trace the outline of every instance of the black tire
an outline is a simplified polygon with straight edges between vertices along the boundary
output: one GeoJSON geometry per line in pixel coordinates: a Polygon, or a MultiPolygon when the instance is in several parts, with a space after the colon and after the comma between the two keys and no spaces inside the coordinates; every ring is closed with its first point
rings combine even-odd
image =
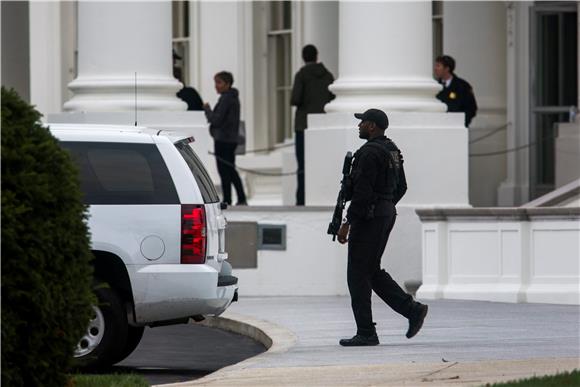
{"type": "Polygon", "coordinates": [[[144,331],[145,327],[136,327],[129,325],[128,330],[127,339],[124,347],[117,357],[114,359],[114,363],[118,363],[125,359],[136,349],[140,342],[142,338],[144,331]]]}
{"type": "Polygon", "coordinates": [[[95,312],[93,319],[89,324],[84,336],[80,339],[79,344],[75,352],[75,367],[88,370],[97,370],[109,367],[115,362],[115,359],[124,348],[127,341],[128,329],[127,316],[121,300],[114,290],[105,283],[101,283],[93,289],[98,300],[98,305],[94,306],[95,312]]]}

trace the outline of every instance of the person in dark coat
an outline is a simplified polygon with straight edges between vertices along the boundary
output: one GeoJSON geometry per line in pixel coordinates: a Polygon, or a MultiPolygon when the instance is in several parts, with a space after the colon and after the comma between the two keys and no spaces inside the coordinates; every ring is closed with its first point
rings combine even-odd
{"type": "Polygon", "coordinates": [[[373,291],[388,305],[395,311],[408,319],[409,324],[406,337],[411,338],[417,334],[421,328],[429,307],[413,300],[381,266],[381,259],[396,218],[396,210],[395,206],[408,189],[403,166],[403,159],[399,149],[384,133],[388,125],[388,117],[382,110],[370,109],[363,113],[358,113],[354,116],[362,121],[359,124],[359,137],[368,141],[355,153],[351,174],[352,189],[347,198],[351,201],[345,220],[338,232],[338,241],[342,244],[348,243],[347,281],[351,299],[351,304],[358,331],[354,337],[340,340],[339,344],[343,346],[370,346],[379,344],[371,307],[371,295],[373,291]]]}
{"type": "Polygon", "coordinates": [[[247,205],[246,198],[242,183],[239,175],[235,168],[235,151],[238,143],[238,139],[240,122],[240,103],[238,90],[232,87],[234,81],[232,73],[223,71],[216,74],[214,78],[215,87],[220,97],[213,110],[208,103],[204,104],[205,115],[210,125],[210,134],[214,139],[216,162],[222,185],[223,201],[228,204],[232,204],[231,191],[231,185],[233,184],[236,190],[238,200],[237,205],[247,205]]]}
{"type": "Polygon", "coordinates": [[[305,65],[296,73],[293,86],[291,98],[291,105],[297,107],[295,117],[295,147],[298,166],[296,205],[305,205],[304,182],[304,131],[307,126],[307,115],[311,113],[324,113],[324,106],[335,97],[327,88],[334,81],[334,77],[325,67],[322,63],[317,63],[318,55],[318,51],[314,45],[306,45],[302,51],[302,55],[305,65]]]}
{"type": "Polygon", "coordinates": [[[476,115],[477,109],[477,105],[474,94],[473,89],[469,83],[455,74],[455,61],[451,56],[444,55],[436,58],[434,69],[435,75],[439,82],[443,85],[443,89],[438,93],[436,97],[447,105],[449,112],[461,112],[465,113],[465,126],[468,128],[472,120],[476,115]]]}

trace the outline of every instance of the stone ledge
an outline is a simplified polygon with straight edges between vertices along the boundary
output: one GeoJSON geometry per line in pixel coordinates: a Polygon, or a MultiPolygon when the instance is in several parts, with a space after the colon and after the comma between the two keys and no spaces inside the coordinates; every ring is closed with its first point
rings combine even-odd
{"type": "Polygon", "coordinates": [[[328,206],[250,206],[237,206],[233,205],[228,207],[225,211],[226,215],[228,211],[237,212],[330,212],[334,211],[334,207],[328,206]]]}
{"type": "Polygon", "coordinates": [[[525,221],[541,219],[555,219],[574,220],[580,218],[580,207],[551,207],[529,208],[499,208],[445,208],[417,209],[416,212],[422,222],[430,222],[452,220],[460,220],[464,221],[471,220],[488,221],[492,220],[503,221],[525,221]]]}

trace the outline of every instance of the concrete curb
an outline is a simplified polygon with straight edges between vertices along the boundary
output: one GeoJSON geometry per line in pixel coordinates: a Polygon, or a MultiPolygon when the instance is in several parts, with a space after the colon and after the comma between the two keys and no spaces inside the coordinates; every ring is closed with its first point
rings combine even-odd
{"type": "Polygon", "coordinates": [[[228,366],[195,381],[157,385],[157,387],[185,387],[201,385],[217,381],[224,378],[229,374],[238,370],[246,368],[260,361],[264,356],[268,356],[275,353],[282,353],[287,351],[296,344],[297,338],[293,332],[283,327],[267,321],[261,320],[227,311],[221,317],[210,317],[198,324],[243,335],[253,339],[264,345],[267,349],[265,352],[235,364],[228,366]]]}
{"type": "Polygon", "coordinates": [[[553,375],[578,368],[578,358],[549,358],[545,359],[514,360],[438,363],[391,363],[368,365],[337,365],[329,366],[261,368],[255,367],[236,370],[220,378],[205,381],[201,378],[199,383],[190,384],[197,385],[227,387],[294,387],[298,386],[321,387],[349,387],[362,386],[385,387],[419,386],[432,387],[482,387],[488,384],[518,380],[535,376],[553,375]]]}

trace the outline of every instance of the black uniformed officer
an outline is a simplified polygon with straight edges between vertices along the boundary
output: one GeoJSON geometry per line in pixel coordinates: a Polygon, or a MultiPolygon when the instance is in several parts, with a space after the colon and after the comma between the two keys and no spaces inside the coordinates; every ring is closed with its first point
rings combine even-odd
{"type": "Polygon", "coordinates": [[[466,81],[458,76],[454,73],[455,67],[455,61],[451,56],[444,55],[436,58],[435,62],[434,71],[435,75],[439,82],[443,85],[443,89],[438,93],[436,97],[448,106],[448,112],[465,112],[465,126],[468,127],[471,121],[476,114],[477,110],[477,105],[471,85],[466,81]]]}
{"type": "Polygon", "coordinates": [[[359,137],[368,140],[355,154],[351,173],[353,186],[351,204],[347,212],[346,220],[338,232],[338,241],[343,244],[348,241],[348,262],[347,277],[353,311],[357,327],[357,333],[353,338],[340,340],[341,346],[366,346],[379,344],[371,309],[371,292],[373,291],[394,310],[409,319],[409,328],[406,335],[410,339],[421,329],[428,306],[414,301],[412,297],[403,290],[381,266],[381,258],[385,249],[389,235],[394,226],[396,215],[395,206],[407,189],[401,153],[395,144],[383,134],[388,125],[388,118],[382,110],[370,109],[361,114],[354,115],[361,120],[359,127],[359,137]]]}

